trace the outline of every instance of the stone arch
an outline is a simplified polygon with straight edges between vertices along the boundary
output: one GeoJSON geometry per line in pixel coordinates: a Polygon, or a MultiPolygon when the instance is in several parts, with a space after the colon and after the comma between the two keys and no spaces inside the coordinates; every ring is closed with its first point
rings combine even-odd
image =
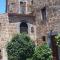
{"type": "Polygon", "coordinates": [[[26,22],[21,22],[20,27],[20,33],[28,33],[28,26],[26,22]]]}

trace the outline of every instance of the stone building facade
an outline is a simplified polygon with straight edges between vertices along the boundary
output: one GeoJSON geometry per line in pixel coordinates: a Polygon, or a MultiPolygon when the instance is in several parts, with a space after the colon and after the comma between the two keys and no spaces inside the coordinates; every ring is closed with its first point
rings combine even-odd
{"type": "Polygon", "coordinates": [[[41,44],[45,42],[47,42],[50,46],[52,43],[52,46],[53,44],[52,49],[55,53],[53,53],[53,60],[58,60],[58,59],[59,57],[59,59],[60,60],[60,58],[57,53],[57,49],[56,45],[54,41],[54,36],[58,34],[59,32],[60,34],[60,1],[58,0],[6,0],[6,13],[2,14],[0,14],[0,48],[1,52],[0,50],[1,54],[1,60],[8,60],[7,51],[6,53],[6,48],[7,42],[9,42],[13,36],[17,33],[26,32],[36,44],[36,45],[41,44]],[[52,42],[51,39],[50,34],[52,37],[52,42]]]}

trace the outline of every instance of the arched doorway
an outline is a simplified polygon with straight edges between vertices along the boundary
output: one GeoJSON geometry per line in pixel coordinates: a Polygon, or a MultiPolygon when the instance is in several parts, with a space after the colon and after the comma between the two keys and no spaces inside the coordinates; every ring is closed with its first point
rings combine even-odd
{"type": "Polygon", "coordinates": [[[26,22],[22,22],[20,25],[20,33],[28,33],[28,26],[26,22]]]}

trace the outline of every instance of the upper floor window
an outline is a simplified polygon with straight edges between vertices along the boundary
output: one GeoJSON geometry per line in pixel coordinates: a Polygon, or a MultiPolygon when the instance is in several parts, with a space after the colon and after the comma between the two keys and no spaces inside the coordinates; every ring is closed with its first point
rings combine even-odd
{"type": "Polygon", "coordinates": [[[28,0],[20,0],[20,13],[25,14],[31,13],[32,9],[32,5],[33,1],[31,0],[26,1],[28,0]]]}
{"type": "Polygon", "coordinates": [[[41,9],[42,17],[43,20],[46,20],[46,7],[45,7],[41,9]]]}
{"type": "Polygon", "coordinates": [[[31,0],[32,5],[33,4],[33,0],[31,0]]]}
{"type": "Polygon", "coordinates": [[[29,0],[27,4],[27,13],[32,13],[33,7],[33,0],[29,0]]]}
{"type": "Polygon", "coordinates": [[[24,14],[26,13],[26,2],[22,2],[21,0],[20,5],[20,11],[23,15],[24,14]]]}
{"type": "Polygon", "coordinates": [[[9,8],[10,13],[11,12],[15,11],[14,10],[15,3],[11,2],[13,3],[10,3],[9,8]]]}

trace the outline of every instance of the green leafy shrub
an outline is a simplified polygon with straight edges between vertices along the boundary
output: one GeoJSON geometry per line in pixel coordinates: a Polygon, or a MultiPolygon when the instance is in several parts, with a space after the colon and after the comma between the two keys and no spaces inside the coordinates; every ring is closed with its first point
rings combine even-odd
{"type": "Polygon", "coordinates": [[[55,36],[58,47],[60,47],[60,34],[56,35],[58,36],[55,36]]]}
{"type": "Polygon", "coordinates": [[[35,50],[35,52],[32,58],[32,60],[52,60],[52,53],[51,55],[52,52],[50,48],[49,48],[47,44],[43,44],[42,46],[37,46],[35,50]]]}
{"type": "Polygon", "coordinates": [[[8,60],[26,60],[28,58],[32,57],[33,54],[35,49],[35,45],[30,38],[31,37],[29,37],[25,34],[20,34],[22,35],[18,34],[14,36],[11,41],[7,44],[7,48],[8,60]]]}

